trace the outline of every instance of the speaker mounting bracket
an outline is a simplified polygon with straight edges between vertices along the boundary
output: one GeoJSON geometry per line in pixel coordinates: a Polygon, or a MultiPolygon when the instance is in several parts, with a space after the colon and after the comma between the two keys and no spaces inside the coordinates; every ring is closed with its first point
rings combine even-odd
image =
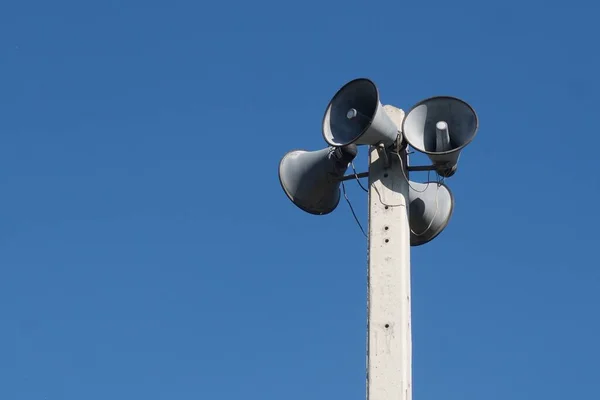
{"type": "Polygon", "coordinates": [[[391,161],[392,149],[393,145],[389,147],[386,147],[384,143],[380,143],[376,146],[380,156],[383,160],[385,169],[389,169],[391,166],[391,161]]]}
{"type": "Polygon", "coordinates": [[[425,165],[423,166],[408,166],[407,169],[409,172],[412,171],[432,171],[436,170],[436,166],[434,165],[425,165]]]}
{"type": "Polygon", "coordinates": [[[400,131],[398,131],[398,136],[395,143],[395,150],[397,154],[400,154],[400,151],[404,151],[407,150],[408,144],[408,143],[405,139],[403,133],[400,131]]]}
{"type": "Polygon", "coordinates": [[[344,176],[338,180],[342,181],[345,181],[353,179],[356,179],[365,178],[369,176],[369,173],[367,172],[363,172],[361,173],[360,173],[349,175],[344,176]]]}
{"type": "MultiPolygon", "coordinates": [[[[408,166],[408,168],[407,168],[409,172],[414,171],[414,172],[421,171],[432,171],[436,170],[436,166],[434,165],[425,165],[421,166],[408,166]]],[[[348,181],[346,180],[365,178],[369,176],[369,172],[363,172],[361,173],[360,173],[349,175],[344,176],[338,180],[342,181],[348,181]]]]}

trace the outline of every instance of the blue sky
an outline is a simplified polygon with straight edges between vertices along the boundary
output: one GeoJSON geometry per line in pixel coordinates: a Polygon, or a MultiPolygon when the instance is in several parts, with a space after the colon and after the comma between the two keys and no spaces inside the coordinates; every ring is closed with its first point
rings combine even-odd
{"type": "MultiPolygon", "coordinates": [[[[338,88],[355,77],[370,77],[379,86],[383,102],[406,109],[424,97],[454,95],[471,103],[480,117],[480,133],[462,155],[457,175],[447,180],[457,202],[449,227],[433,242],[413,250],[414,399],[420,400],[505,400],[597,398],[600,325],[599,213],[600,181],[595,177],[600,139],[597,129],[600,58],[597,21],[599,7],[591,1],[536,1],[320,2],[64,1],[3,1],[0,11],[0,396],[5,400],[233,399],[365,399],[366,243],[344,202],[329,216],[306,215],[290,203],[278,185],[277,164],[286,151],[298,148],[317,150],[325,146],[319,127],[326,104],[338,88]]],[[[347,189],[360,219],[366,224],[366,195],[351,181],[347,189]]],[[[362,149],[356,167],[365,170],[366,149],[362,149]]]]}

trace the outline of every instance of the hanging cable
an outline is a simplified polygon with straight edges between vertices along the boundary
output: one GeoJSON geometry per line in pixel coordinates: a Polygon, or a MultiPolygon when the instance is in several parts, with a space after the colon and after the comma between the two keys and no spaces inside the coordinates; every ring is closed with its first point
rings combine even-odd
{"type": "Polygon", "coordinates": [[[364,187],[360,181],[353,162],[352,160],[351,164],[354,174],[356,180],[358,184],[362,189],[364,191],[368,193],[368,190],[364,187]]]}
{"type": "Polygon", "coordinates": [[[391,153],[397,155],[398,158],[400,163],[400,169],[410,188],[416,192],[421,193],[422,193],[428,189],[429,185],[430,171],[428,171],[428,181],[426,187],[421,191],[414,188],[410,185],[410,181],[407,176],[405,171],[404,164],[401,154],[398,152],[393,152],[391,153]]]}
{"type": "Polygon", "coordinates": [[[344,182],[342,181],[341,186],[342,184],[342,189],[344,197],[346,200],[349,206],[353,216],[360,229],[365,237],[367,237],[367,235],[364,230],[357,216],[349,199],[347,195],[344,182]]]}

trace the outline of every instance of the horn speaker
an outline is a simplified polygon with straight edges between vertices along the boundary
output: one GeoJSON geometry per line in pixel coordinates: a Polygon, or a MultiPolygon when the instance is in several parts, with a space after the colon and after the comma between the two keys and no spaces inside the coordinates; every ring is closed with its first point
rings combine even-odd
{"type": "Polygon", "coordinates": [[[375,145],[379,143],[390,145],[394,143],[398,136],[398,128],[386,113],[381,103],[378,89],[371,79],[359,78],[345,84],[334,96],[328,105],[323,119],[322,130],[325,141],[331,146],[343,146],[353,143],[357,145],[375,145]]]}
{"type": "Polygon", "coordinates": [[[457,98],[445,96],[428,98],[416,104],[407,114],[402,124],[402,131],[406,140],[415,150],[427,154],[441,176],[449,177],[455,174],[461,150],[474,139],[478,129],[478,118],[473,108],[467,103],[457,98]]]}
{"type": "Polygon", "coordinates": [[[445,184],[436,182],[430,182],[422,183],[410,181],[409,196],[409,209],[410,241],[411,246],[419,246],[428,242],[434,239],[445,229],[449,222],[453,212],[454,206],[454,199],[450,190],[445,184]]]}
{"type": "Polygon", "coordinates": [[[301,209],[311,214],[322,215],[332,212],[338,205],[340,198],[340,188],[341,180],[349,164],[357,156],[357,148],[355,144],[338,148],[331,147],[316,151],[295,150],[288,153],[281,160],[279,166],[279,179],[282,187],[288,198],[301,209]]]}

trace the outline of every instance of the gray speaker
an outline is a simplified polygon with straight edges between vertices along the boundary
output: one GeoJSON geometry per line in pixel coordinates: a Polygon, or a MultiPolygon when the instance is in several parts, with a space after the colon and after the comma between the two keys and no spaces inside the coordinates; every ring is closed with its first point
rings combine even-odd
{"type": "Polygon", "coordinates": [[[334,96],[326,109],[322,125],[323,137],[330,146],[343,146],[353,143],[359,145],[375,145],[379,143],[390,145],[397,139],[399,127],[395,125],[386,113],[381,104],[378,89],[370,79],[360,78],[346,83],[334,96]]]}
{"type": "Polygon", "coordinates": [[[402,125],[402,131],[406,140],[415,150],[427,154],[435,166],[438,173],[444,177],[451,177],[456,171],[461,150],[473,140],[478,130],[478,118],[473,108],[467,103],[457,98],[445,96],[440,96],[424,100],[415,105],[407,114],[402,125]]]}
{"type": "Polygon", "coordinates": [[[316,215],[323,215],[332,212],[338,205],[340,198],[340,188],[341,180],[350,163],[357,156],[357,149],[356,144],[338,148],[332,147],[316,151],[295,150],[287,153],[279,163],[279,178],[281,186],[289,199],[297,206],[306,212],[316,215]]]}
{"type": "Polygon", "coordinates": [[[421,183],[410,181],[409,198],[409,223],[411,231],[410,236],[410,242],[411,246],[419,246],[429,242],[435,238],[445,229],[449,222],[453,212],[454,206],[454,201],[453,196],[449,188],[444,184],[433,182],[421,183]]]}

